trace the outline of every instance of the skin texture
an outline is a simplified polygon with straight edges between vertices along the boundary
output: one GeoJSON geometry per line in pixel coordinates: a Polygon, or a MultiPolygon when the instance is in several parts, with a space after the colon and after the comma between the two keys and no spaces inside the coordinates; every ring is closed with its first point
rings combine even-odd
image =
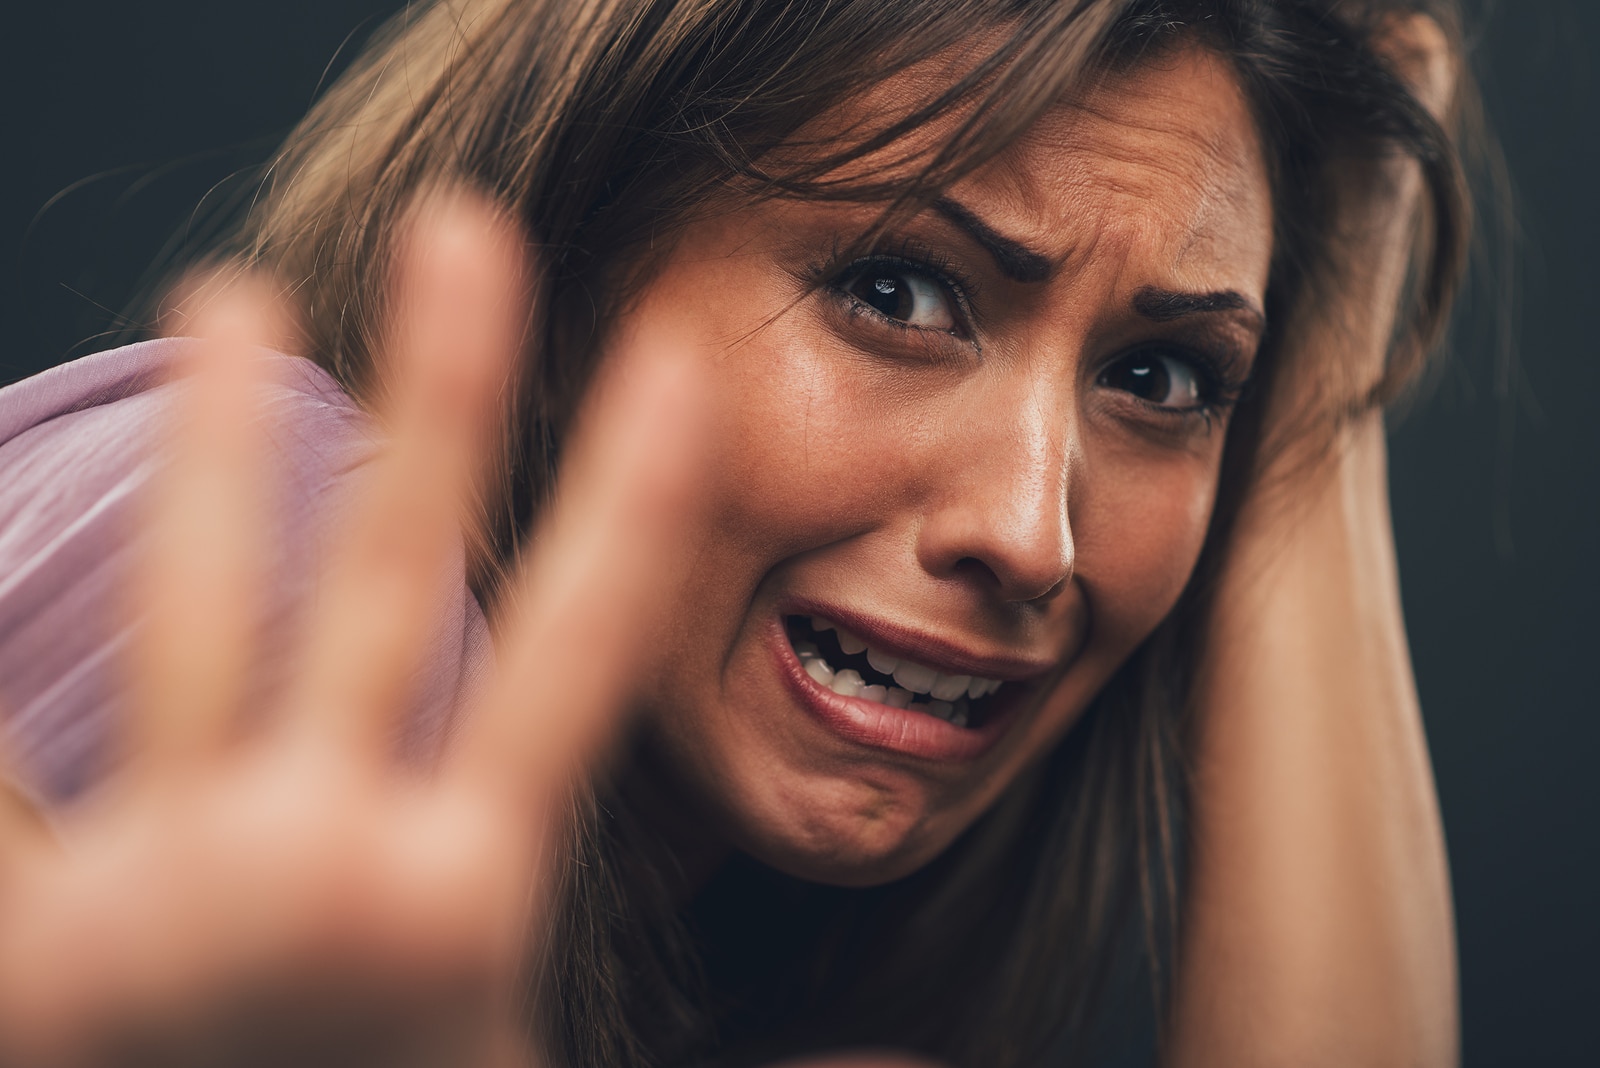
{"type": "MultiPolygon", "coordinates": [[[[1228,412],[1162,409],[1101,378],[1116,360],[1132,352],[1206,350],[1236,379],[1247,375],[1262,322],[1253,310],[1208,311],[1158,323],[1134,307],[1150,288],[1195,295],[1230,290],[1260,308],[1271,254],[1271,192],[1248,106],[1224,62],[1192,49],[1112,81],[1086,102],[1053,110],[1029,135],[947,194],[990,228],[1036,251],[1041,262],[1024,281],[1007,276],[994,256],[940,212],[929,210],[891,232],[880,246],[910,261],[930,260],[967,282],[936,329],[900,326],[842,292],[852,274],[827,258],[875,218],[878,207],[775,200],[732,207],[688,228],[632,314],[632,322],[666,322],[713,360],[713,408],[718,414],[710,526],[649,694],[648,716],[683,804],[708,816],[716,838],[798,877],[849,885],[880,883],[911,872],[942,850],[1071,725],[1118,665],[1170,610],[1194,566],[1211,513],[1228,412]],[[976,655],[1065,667],[1055,690],[974,761],[926,759],[846,740],[807,712],[781,680],[770,630],[790,597],[909,627],[976,655]]],[[[893,79],[877,92],[893,100],[893,79]]]]}
{"type": "MultiPolygon", "coordinates": [[[[1223,423],[1158,415],[1106,376],[1118,357],[1155,340],[1234,348],[1244,373],[1258,325],[1235,313],[1155,323],[1128,303],[1148,285],[1195,293],[1229,288],[1259,306],[1271,244],[1265,183],[1250,121],[1224,68],[1193,51],[1136,74],[1078,110],[1061,110],[951,196],[1053,265],[1047,281],[1008,281],[975,245],[930,216],[911,228],[973,281],[971,337],[899,333],[817,282],[815,266],[866,213],[779,202],[731,209],[691,229],[630,317],[570,444],[560,497],[502,613],[497,669],[456,748],[430,779],[396,769],[386,738],[469,487],[516,331],[517,243],[481,205],[456,200],[411,235],[384,422],[392,439],[336,548],[308,635],[306,669],[266,727],[242,740],[229,729],[242,682],[217,666],[243,662],[259,457],[247,354],[274,314],[260,293],[236,291],[211,305],[174,443],[175,461],[152,507],[153,544],[141,593],[154,624],[131,658],[137,749],[100,795],[44,828],[22,807],[0,810],[0,1064],[526,1064],[514,1037],[521,957],[547,874],[537,848],[557,794],[596,752],[647,661],[643,703],[683,814],[708,813],[713,847],[740,846],[785,869],[850,884],[889,878],[928,859],[1070,723],[1112,669],[1169,608],[1190,571],[1211,510],[1223,423]],[[792,704],[761,637],[784,596],[802,595],[906,622],[950,643],[1067,666],[1051,699],[970,764],[941,766],[848,744],[792,704]]],[[[1192,878],[1166,1063],[1177,1065],[1448,1065],[1457,1057],[1448,876],[1398,606],[1379,419],[1358,421],[1286,509],[1279,494],[1247,501],[1213,618],[1197,718],[1192,878]]],[[[1417,201],[1411,168],[1370,163],[1346,174],[1339,229],[1344,284],[1296,310],[1289,342],[1360,377],[1381,367],[1417,201]]],[[[1430,107],[1449,103],[1448,47],[1423,19],[1395,32],[1430,107]]],[[[1290,413],[1315,380],[1288,378],[1271,410],[1290,413]]],[[[884,1054],[831,1062],[884,1068],[909,1062],[884,1054]]]]}

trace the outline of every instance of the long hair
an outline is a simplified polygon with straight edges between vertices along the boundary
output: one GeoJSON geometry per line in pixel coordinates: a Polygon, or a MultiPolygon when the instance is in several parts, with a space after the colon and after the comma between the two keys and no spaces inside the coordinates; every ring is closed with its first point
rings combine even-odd
{"type": "MultiPolygon", "coordinates": [[[[442,0],[400,14],[291,136],[245,229],[245,257],[279,277],[305,314],[305,350],[359,397],[373,391],[393,242],[419,193],[439,183],[467,183],[493,197],[522,227],[537,265],[524,353],[506,399],[499,481],[486,506],[473,580],[486,603],[553,488],[564,432],[616,313],[640,290],[661,250],[719,197],[801,197],[881,203],[885,217],[915,209],[1004,149],[1043,113],[1107,73],[1192,42],[1228,59],[1253,107],[1273,181],[1276,233],[1268,297],[1269,322],[1328,277],[1328,162],[1338,152],[1405,152],[1420,161],[1429,208],[1385,377],[1356,391],[1332,389],[1303,425],[1312,436],[1393,396],[1413,378],[1441,334],[1463,262],[1469,211],[1457,145],[1370,47],[1384,17],[1423,9],[1460,40],[1451,0],[442,0]],[[865,115],[846,132],[808,144],[815,123],[885,78],[958,45],[974,51],[964,75],[892,115],[865,115]],[[864,178],[846,165],[873,155],[895,161],[864,178]],[[934,144],[907,136],[937,123],[950,132],[934,144]]],[[[1169,980],[1181,874],[1183,713],[1207,581],[1225,547],[1230,511],[1253,467],[1264,388],[1244,397],[1226,447],[1218,511],[1195,577],[1175,611],[1134,654],[1071,732],[940,858],[908,879],[866,891],[810,886],[736,860],[686,916],[672,902],[670,862],[642,838],[624,769],[574,800],[555,909],[530,988],[530,1022],[552,1064],[611,1066],[729,1062],[848,1043],[901,1045],[960,1064],[1027,1065],[1079,1051],[1128,930],[1142,930],[1158,1002],[1169,980]]],[[[1267,382],[1293,354],[1269,333],[1256,378],[1267,382]]]]}

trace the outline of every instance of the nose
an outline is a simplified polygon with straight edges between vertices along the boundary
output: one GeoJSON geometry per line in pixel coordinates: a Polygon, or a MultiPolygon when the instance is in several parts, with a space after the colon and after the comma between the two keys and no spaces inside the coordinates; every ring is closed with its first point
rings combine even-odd
{"type": "Polygon", "coordinates": [[[964,578],[984,585],[997,597],[1012,603],[1047,602],[1066,588],[1074,572],[1075,552],[1068,507],[1070,485],[1078,449],[1074,415],[1046,398],[1032,397],[1000,414],[991,410],[983,420],[965,423],[962,433],[946,440],[941,470],[932,475],[936,486],[916,542],[920,565],[940,578],[964,578]]]}

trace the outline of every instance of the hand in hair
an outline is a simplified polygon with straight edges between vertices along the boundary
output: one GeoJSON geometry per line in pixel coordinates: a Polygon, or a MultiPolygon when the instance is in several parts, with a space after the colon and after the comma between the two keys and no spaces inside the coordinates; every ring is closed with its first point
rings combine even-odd
{"type": "MultiPolygon", "coordinates": [[[[1286,372],[1273,383],[1262,468],[1255,473],[1205,621],[1206,655],[1196,693],[1190,878],[1167,1063],[1177,1068],[1368,1065],[1450,1066],[1459,1062],[1455,956],[1448,867],[1401,612],[1391,525],[1381,411],[1367,403],[1389,360],[1412,253],[1423,184],[1412,161],[1368,151],[1339,159],[1330,183],[1338,242],[1328,277],[1292,310],[1281,341],[1286,372]],[[1320,439],[1293,423],[1321,389],[1349,402],[1320,439]]],[[[1419,16],[1392,24],[1385,51],[1437,119],[1449,108],[1455,58],[1437,24],[1419,16]]]]}
{"type": "Polygon", "coordinates": [[[1331,238],[1324,263],[1309,265],[1310,281],[1282,331],[1278,373],[1266,386],[1270,421],[1262,428],[1265,481],[1304,474],[1349,425],[1373,416],[1409,384],[1441,338],[1464,256],[1468,221],[1466,217],[1441,217],[1436,209],[1458,176],[1442,162],[1455,155],[1448,143],[1458,110],[1459,59],[1446,32],[1431,17],[1417,14],[1389,17],[1372,28],[1372,50],[1385,67],[1377,76],[1397,79],[1410,92],[1410,108],[1396,108],[1375,126],[1388,128],[1389,142],[1366,138],[1337,145],[1321,187],[1331,238]]]}
{"type": "Polygon", "coordinates": [[[63,815],[54,835],[21,815],[0,824],[0,1064],[499,1064],[525,1061],[517,988],[540,907],[541,842],[570,775],[596,755],[627,697],[642,644],[667,609],[675,559],[692,518],[697,391],[687,364],[647,338],[604,380],[573,441],[568,480],[507,600],[495,673],[451,751],[426,773],[395,761],[396,711],[407,707],[406,679],[426,640],[444,562],[461,539],[521,321],[514,244],[478,203],[459,198],[434,203],[417,224],[405,260],[382,421],[389,436],[319,588],[297,673],[268,717],[242,724],[263,511],[263,414],[253,410],[254,344],[272,316],[271,303],[245,285],[214,294],[194,327],[207,340],[197,348],[136,594],[150,615],[130,664],[137,709],[124,771],[88,803],[63,815]]]}

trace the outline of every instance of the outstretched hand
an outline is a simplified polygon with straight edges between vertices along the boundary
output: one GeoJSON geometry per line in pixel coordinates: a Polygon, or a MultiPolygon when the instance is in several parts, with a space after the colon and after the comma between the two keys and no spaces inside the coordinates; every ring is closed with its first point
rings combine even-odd
{"type": "Polygon", "coordinates": [[[448,753],[424,773],[395,759],[411,669],[424,651],[448,566],[472,513],[524,315],[518,244],[482,203],[455,196],[421,212],[401,263],[378,418],[386,438],[330,555],[283,700],[243,725],[268,501],[258,488],[273,481],[255,389],[266,362],[254,345],[271,331],[272,303],[246,284],[213,296],[199,317],[169,463],[153,498],[146,561],[131,593],[147,616],[129,666],[134,707],[123,769],[87,802],[62,815],[52,834],[26,819],[0,820],[0,1064],[496,1064],[522,1061],[518,988],[544,881],[542,851],[558,801],[616,724],[652,630],[662,622],[693,517],[700,400],[692,365],[660,339],[639,339],[608,365],[573,434],[558,496],[499,612],[495,668],[448,753]]]}

